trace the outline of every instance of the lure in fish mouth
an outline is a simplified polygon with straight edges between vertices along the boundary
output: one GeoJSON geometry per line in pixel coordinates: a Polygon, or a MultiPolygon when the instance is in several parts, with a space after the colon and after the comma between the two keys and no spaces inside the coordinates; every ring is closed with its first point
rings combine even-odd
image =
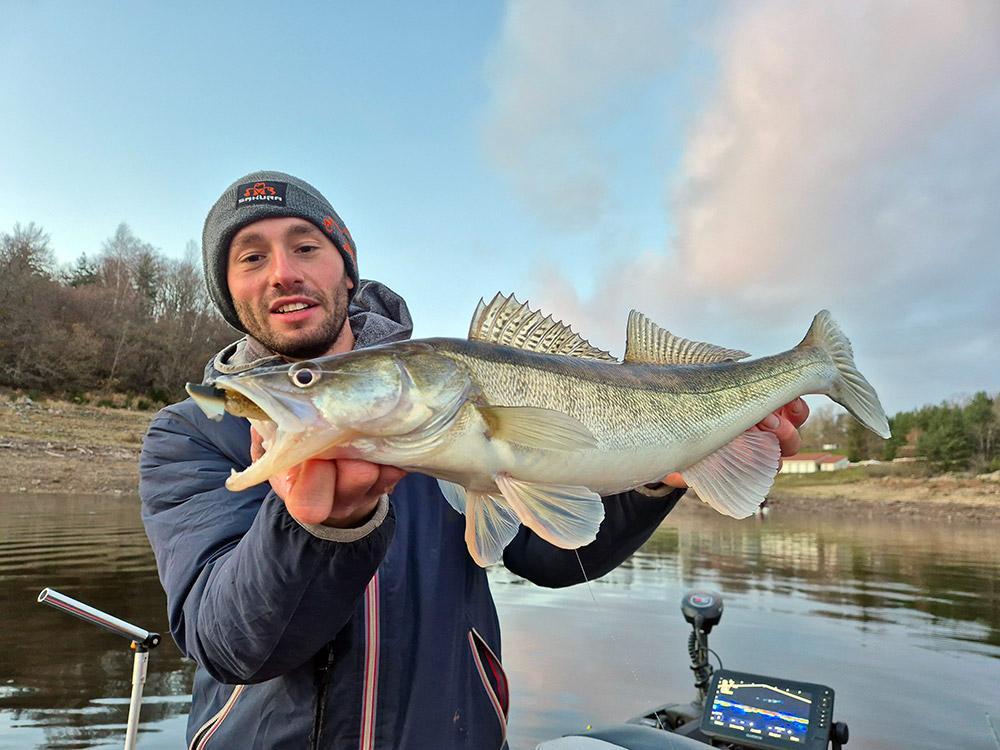
{"type": "Polygon", "coordinates": [[[436,476],[447,501],[466,516],[466,541],[472,558],[482,566],[497,562],[522,523],[555,546],[574,550],[594,540],[604,515],[602,497],[654,482],[677,470],[703,501],[725,514],[740,518],[751,515],[764,499],[778,470],[780,451],[775,435],[751,429],[765,416],[804,393],[828,394],[879,436],[889,436],[888,424],[876,393],[856,367],[850,343],[826,310],[817,314],[804,340],[787,352],[746,362],[747,353],[678,337],[634,311],[630,314],[623,362],[591,345],[567,326],[509,297],[496,296],[490,303],[481,302],[473,318],[468,340],[438,338],[392,343],[292,364],[221,376],[204,385],[188,384],[188,391],[210,418],[221,419],[224,412],[248,418],[264,438],[265,454],[244,471],[232,474],[225,486],[237,492],[320,454],[357,458],[436,476]]]}

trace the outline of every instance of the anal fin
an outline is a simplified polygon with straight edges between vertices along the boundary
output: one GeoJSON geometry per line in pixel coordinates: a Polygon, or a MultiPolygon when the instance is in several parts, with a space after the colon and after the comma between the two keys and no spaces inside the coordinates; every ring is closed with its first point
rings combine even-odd
{"type": "Polygon", "coordinates": [[[555,546],[566,549],[577,549],[594,541],[604,516],[604,506],[600,496],[586,487],[535,483],[523,481],[499,473],[494,478],[505,499],[522,523],[530,528],[541,538],[555,546]]]}
{"type": "Polygon", "coordinates": [[[753,429],[744,433],[726,445],[681,472],[683,478],[702,500],[721,513],[736,518],[745,518],[753,514],[763,501],[771,487],[779,468],[780,450],[778,439],[773,433],[753,429]]]}

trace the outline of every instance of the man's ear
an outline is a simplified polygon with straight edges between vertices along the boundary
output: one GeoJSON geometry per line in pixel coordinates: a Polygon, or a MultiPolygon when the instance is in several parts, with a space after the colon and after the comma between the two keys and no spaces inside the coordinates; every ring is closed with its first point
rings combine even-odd
{"type": "Polygon", "coordinates": [[[347,288],[349,289],[353,289],[355,285],[354,284],[353,279],[349,276],[346,277],[347,284],[347,288]]]}

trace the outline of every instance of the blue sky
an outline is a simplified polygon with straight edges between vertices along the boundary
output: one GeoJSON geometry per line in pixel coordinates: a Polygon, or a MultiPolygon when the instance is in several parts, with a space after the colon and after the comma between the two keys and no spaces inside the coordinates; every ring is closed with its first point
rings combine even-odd
{"type": "Polygon", "coordinates": [[[61,261],[96,252],[120,221],[165,253],[177,257],[199,236],[205,212],[224,187],[251,169],[280,169],[300,176],[323,190],[353,232],[363,276],[381,279],[408,298],[420,335],[463,335],[477,298],[511,290],[573,323],[584,335],[620,354],[626,311],[634,306],[681,335],[768,354],[797,343],[816,310],[829,307],[854,342],[858,360],[891,411],[1000,386],[1000,262],[1000,153],[995,144],[1000,114],[1000,11],[994,2],[719,3],[581,2],[304,4],[7,2],[0,38],[0,172],[6,191],[0,206],[0,232],[33,220],[45,228],[61,261]]]}

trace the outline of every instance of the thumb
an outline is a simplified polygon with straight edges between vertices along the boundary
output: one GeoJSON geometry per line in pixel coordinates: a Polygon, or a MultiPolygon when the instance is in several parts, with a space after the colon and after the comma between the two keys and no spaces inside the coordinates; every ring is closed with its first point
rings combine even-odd
{"type": "Polygon", "coordinates": [[[310,524],[320,524],[327,520],[331,514],[335,497],[337,467],[335,461],[309,460],[301,465],[295,477],[290,477],[289,487],[284,500],[288,512],[299,521],[310,524]]]}

